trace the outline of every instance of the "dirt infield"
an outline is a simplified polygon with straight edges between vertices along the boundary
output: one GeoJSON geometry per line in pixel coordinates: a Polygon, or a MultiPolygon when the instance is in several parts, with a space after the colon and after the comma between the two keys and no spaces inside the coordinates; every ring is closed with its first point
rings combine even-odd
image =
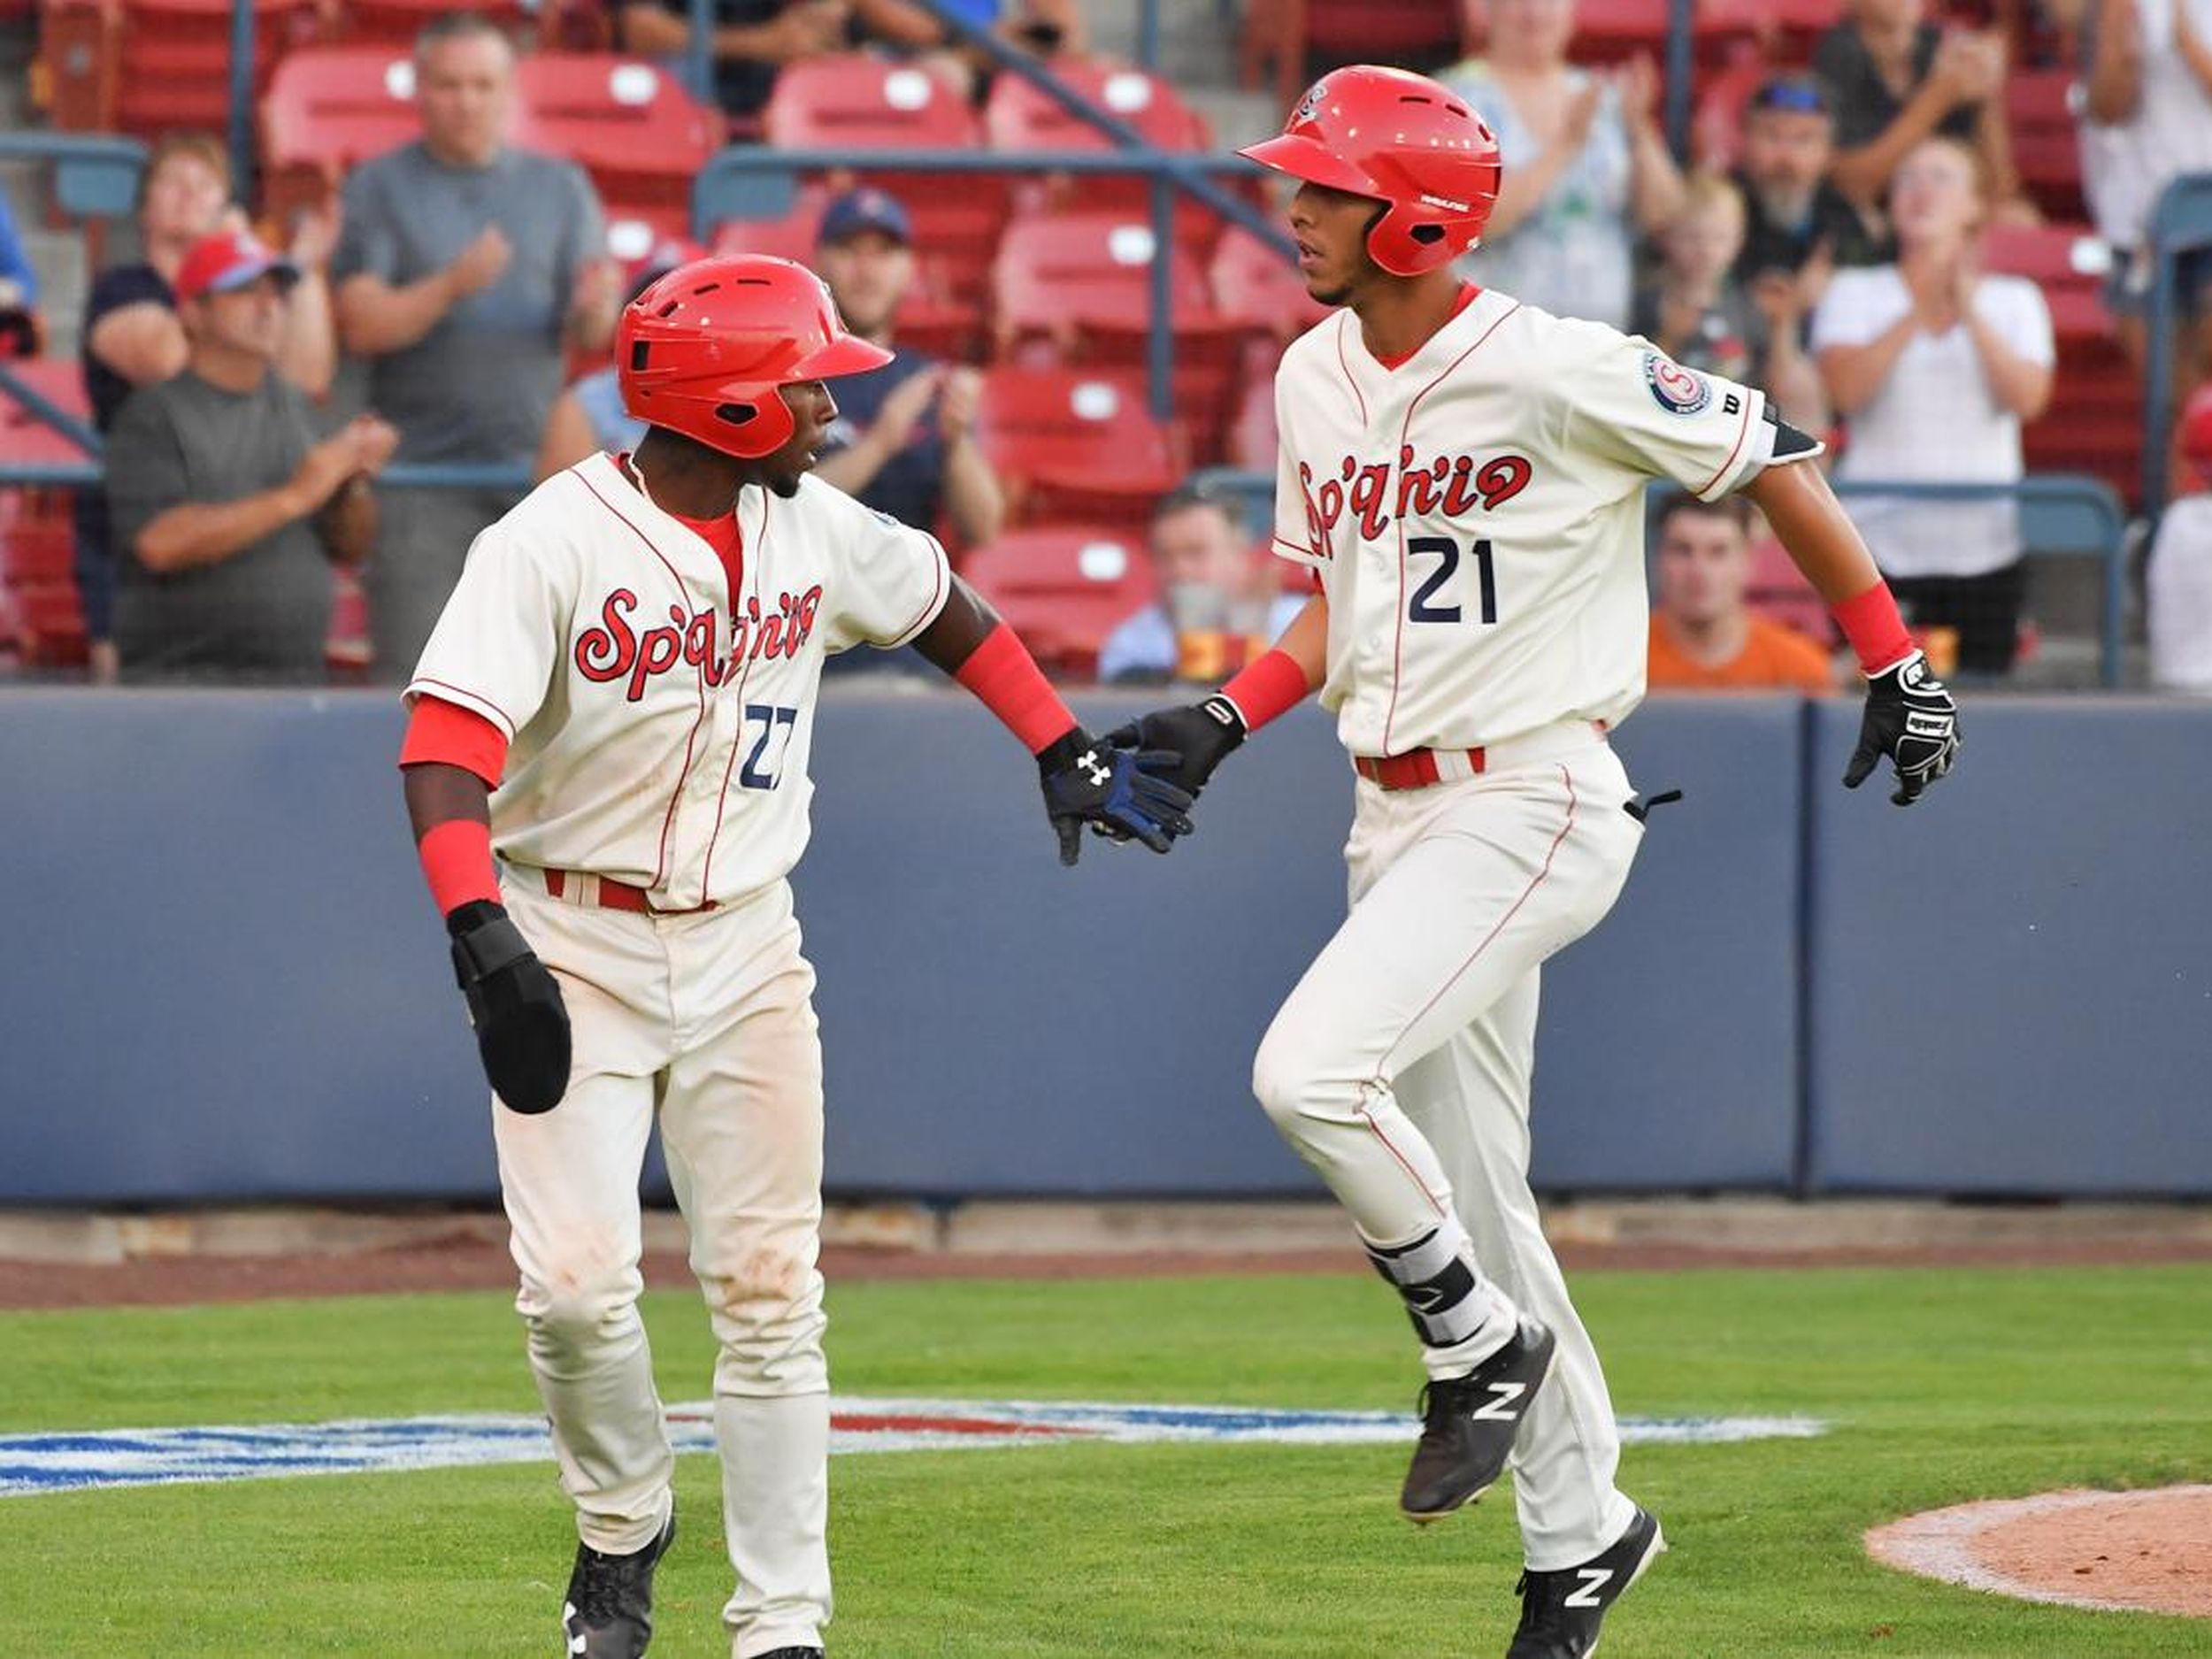
{"type": "Polygon", "coordinates": [[[2212,1486],[2131,1493],[2065,1491],[2017,1500],[1979,1502],[1923,1513],[1868,1532],[1865,1544],[1875,1558],[1901,1570],[1985,1592],[2042,1602],[2104,1610],[2144,1610],[2212,1618],[2212,1582],[2202,1564],[2212,1558],[2212,1486]]]}
{"type": "MultiPolygon", "coordinates": [[[[451,1232],[385,1248],[145,1254],[113,1263],[0,1259],[0,1310],[50,1309],[113,1305],[158,1306],[268,1298],[511,1288],[515,1272],[503,1241],[485,1217],[451,1232]]],[[[1574,1237],[1570,1227],[1556,1243],[1568,1270],[1688,1271],[1696,1269],[2120,1264],[2212,1260],[2212,1241],[2193,1237],[2008,1238],[2000,1242],[1783,1248],[1703,1248],[1651,1238],[1601,1242],[1574,1237]]],[[[824,1251],[823,1268],[831,1282],[947,1278],[1067,1278],[1370,1271],[1348,1240],[1342,1247],[1251,1249],[1047,1248],[1034,1253],[833,1244],[824,1251]]],[[[644,1265],[649,1286],[686,1288],[694,1283],[680,1251],[649,1248],[644,1265]]]]}

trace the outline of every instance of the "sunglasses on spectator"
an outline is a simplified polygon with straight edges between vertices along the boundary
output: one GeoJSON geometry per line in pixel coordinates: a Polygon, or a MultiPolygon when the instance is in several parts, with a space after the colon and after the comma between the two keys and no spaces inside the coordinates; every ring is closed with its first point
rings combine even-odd
{"type": "Polygon", "coordinates": [[[1792,112],[1828,113],[1824,97],[1817,86],[1807,81],[1773,81],[1762,86],[1753,96],[1751,108],[1792,112]]]}

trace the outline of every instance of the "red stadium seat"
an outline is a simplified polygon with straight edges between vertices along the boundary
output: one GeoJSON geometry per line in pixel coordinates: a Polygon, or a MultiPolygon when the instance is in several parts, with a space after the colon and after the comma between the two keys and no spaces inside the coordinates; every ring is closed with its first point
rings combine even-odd
{"type": "Polygon", "coordinates": [[[1771,65],[1756,62],[1734,65],[1699,76],[1693,117],[1691,149],[1699,165],[1718,171],[1732,170],[1740,157],[1745,115],[1752,96],[1777,70],[1771,65]]]}
{"type": "MultiPolygon", "coordinates": [[[[840,54],[789,64],[780,71],[763,119],[765,141],[780,149],[877,148],[918,151],[971,151],[982,146],[981,122],[961,97],[927,71],[861,54],[840,54]]],[[[909,211],[922,262],[935,267],[940,288],[959,297],[979,292],[1009,210],[1004,180],[992,174],[901,172],[858,175],[841,169],[829,176],[834,188],[873,183],[897,197],[909,211]]]]}
{"type": "MultiPolygon", "coordinates": [[[[50,426],[39,420],[12,397],[0,390],[0,461],[43,465],[83,464],[88,458],[84,451],[50,426]]],[[[90,424],[90,410],[79,363],[70,359],[47,358],[9,362],[6,371],[67,414],[90,424]]]]}
{"type": "Polygon", "coordinates": [[[2087,224],[2028,227],[1994,226],[1985,231],[1981,251],[1987,271],[2028,277],[2041,288],[2052,312],[2055,332],[2061,340],[2111,338],[2114,326],[2102,298],[2111,253],[2087,224]]]}
{"type": "Polygon", "coordinates": [[[1817,39],[1838,22],[1844,10],[1840,0],[1697,0],[1697,32],[1702,57],[1709,61],[1716,45],[1729,57],[1759,57],[1770,71],[1808,64],[1817,39]]]}
{"type": "MultiPolygon", "coordinates": [[[[54,127],[70,131],[125,131],[148,137],[180,127],[219,133],[227,129],[231,6],[227,0],[40,0],[39,58],[31,77],[35,101],[43,105],[54,127]]],[[[312,39],[317,24],[313,0],[256,0],[256,88],[262,91],[281,54],[312,39]]]]}
{"type": "MultiPolygon", "coordinates": [[[[1070,214],[1018,220],[1007,228],[993,273],[1000,358],[1084,364],[1141,371],[1147,363],[1155,247],[1150,225],[1112,214],[1070,214]]],[[[1219,457],[1243,328],[1215,309],[1204,272],[1187,248],[1169,250],[1176,410],[1189,425],[1195,460],[1205,465],[1219,457]]]]}
{"type": "Polygon", "coordinates": [[[1156,599],[1156,579],[1141,531],[1110,526],[1054,526],[1012,531],[970,552],[963,561],[962,574],[1015,629],[1040,663],[1054,672],[1080,675],[1094,674],[1100,648],[1119,623],[1156,599]]]}
{"type": "MultiPolygon", "coordinates": [[[[336,9],[336,31],[348,44],[410,46],[423,27],[435,18],[456,8],[446,0],[347,0],[336,9]]],[[[521,0],[488,0],[487,4],[470,8],[499,28],[516,36],[526,35],[538,27],[538,9],[521,4],[521,0]]]]}
{"type": "MultiPolygon", "coordinates": [[[[1056,76],[1074,91],[1134,130],[1157,149],[1175,153],[1203,152],[1214,146],[1210,127],[1164,79],[1133,68],[1076,61],[1054,65],[1056,76]]],[[[983,113],[989,147],[1004,151],[1110,151],[1114,142],[1019,75],[998,75],[983,113]]],[[[1016,185],[1015,200],[1019,211],[1076,209],[1147,214],[1149,204],[1148,183],[1141,176],[1052,176],[1025,179],[1016,185]]],[[[1178,240],[1207,243],[1218,230],[1218,218],[1188,196],[1178,192],[1175,213],[1178,240]]]]}
{"type": "Polygon", "coordinates": [[[1258,85],[1263,66],[1271,64],[1279,102],[1286,112],[1317,68],[1354,62],[1382,63],[1428,71],[1461,55],[1463,45],[1460,8],[1453,0],[1249,0],[1239,57],[1240,81],[1248,87],[1258,85]]]}
{"type": "Polygon", "coordinates": [[[763,119],[766,142],[781,148],[906,148],[924,150],[964,150],[976,147],[981,135],[978,119],[955,90],[926,71],[858,52],[805,59],[780,69],[763,119]]]}
{"type": "Polygon", "coordinates": [[[1318,322],[1330,310],[1311,297],[1294,262],[1255,236],[1234,227],[1225,230],[1210,260],[1208,272],[1215,306],[1223,317],[1240,326],[1285,342],[1318,322]]]}
{"type": "MultiPolygon", "coordinates": [[[[86,654],[86,634],[73,580],[74,533],[67,491],[30,488],[0,493],[0,591],[4,589],[17,649],[31,665],[64,665],[82,663],[86,654]]],[[[0,461],[50,465],[81,464],[88,457],[73,442],[34,418],[12,398],[0,393],[0,461]]],[[[11,363],[9,371],[66,412],[89,422],[80,366],[73,360],[42,359],[11,363]]]]}
{"type": "Polygon", "coordinates": [[[668,72],[655,65],[615,54],[537,52],[521,58],[518,66],[517,144],[567,157],[589,173],[605,204],[611,236],[624,220],[647,226],[641,254],[660,237],[688,235],[691,183],[721,142],[719,117],[693,99],[668,72]]]}
{"type": "Polygon", "coordinates": [[[2064,69],[2015,70],[2006,78],[2005,98],[2014,164],[2023,186],[2046,217],[2072,220],[2086,217],[2081,189],[2079,142],[2073,71],[2064,69]]]}
{"type": "Polygon", "coordinates": [[[710,245],[716,254],[760,254],[810,264],[817,242],[818,224],[831,195],[826,187],[818,183],[801,187],[789,211],[773,219],[730,219],[713,228],[710,245]]]}
{"type": "Polygon", "coordinates": [[[1002,367],[985,372],[977,434],[984,452],[1006,484],[1014,523],[1081,518],[1141,525],[1148,521],[1155,501],[1179,480],[1187,469],[1181,435],[1170,425],[1155,420],[1147,410],[1141,380],[1130,375],[1002,367]]]}
{"type": "Polygon", "coordinates": [[[1752,611],[1797,629],[1824,646],[1832,648],[1837,634],[1826,603],[1774,537],[1766,534],[1754,544],[1752,576],[1746,598],[1752,611]]]}
{"type": "Polygon", "coordinates": [[[1983,257],[1987,270],[2025,277],[2038,284],[2051,311],[2058,346],[2054,400],[2047,415],[2024,428],[2024,457],[2031,471],[2081,472],[2102,478],[2131,501],[2139,490],[2141,390],[2102,299],[2109,252],[2086,224],[1992,227],[1984,234],[1983,257]]]}
{"type": "Polygon", "coordinates": [[[278,223],[288,223],[297,210],[326,202],[335,193],[347,170],[415,138],[421,128],[413,105],[414,66],[409,52],[383,46],[311,47],[288,54],[278,66],[260,110],[265,212],[278,223]]]}
{"type": "Polygon", "coordinates": [[[1272,473],[1279,457],[1279,432],[1275,409],[1273,377],[1270,373],[1248,377],[1228,432],[1225,464],[1241,470],[1272,473]]]}

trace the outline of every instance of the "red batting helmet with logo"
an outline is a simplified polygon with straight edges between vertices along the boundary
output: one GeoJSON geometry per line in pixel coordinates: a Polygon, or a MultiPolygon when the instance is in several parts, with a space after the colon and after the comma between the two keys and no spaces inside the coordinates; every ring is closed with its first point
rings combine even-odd
{"type": "Polygon", "coordinates": [[[625,410],[634,419],[687,435],[718,451],[749,460],[765,457],[791,439],[796,423],[777,390],[786,385],[858,373],[889,362],[894,354],[846,332],[823,280],[803,265],[770,256],[743,255],[698,259],[662,276],[627,305],[619,318],[616,343],[618,388],[625,410]]]}
{"type": "Polygon", "coordinates": [[[1496,199],[1502,172],[1500,148],[1490,128],[1463,98],[1432,80],[1404,71],[1372,65],[1355,65],[1331,72],[1308,89],[1280,136],[1245,148],[1239,153],[1306,181],[1377,199],[1388,206],[1369,232],[1368,250],[1378,265],[1394,275],[1413,276],[1443,266],[1478,242],[1496,199]]]}
{"type": "Polygon", "coordinates": [[[2184,404],[2179,421],[2179,443],[2184,457],[2212,481],[2212,383],[2195,390],[2184,404]]]}

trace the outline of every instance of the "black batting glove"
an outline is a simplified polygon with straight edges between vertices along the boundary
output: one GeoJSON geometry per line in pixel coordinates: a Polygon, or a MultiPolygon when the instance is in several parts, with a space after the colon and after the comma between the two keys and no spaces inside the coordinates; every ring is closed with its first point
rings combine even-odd
{"type": "Polygon", "coordinates": [[[1246,739],[1248,726],[1231,697],[1217,693],[1194,704],[1151,711],[1110,732],[1106,741],[1125,751],[1173,753],[1180,762],[1173,772],[1164,775],[1195,799],[1221,762],[1246,739]]]}
{"type": "Polygon", "coordinates": [[[1898,665],[1870,680],[1860,737],[1842,780],[1847,787],[1856,788],[1873,772],[1883,756],[1892,758],[1898,783],[1891,800],[1901,807],[1913,803],[1929,785],[1950,772],[1959,747],[1955,703],[1947,687],[1930,672],[1924,653],[1916,651],[1898,665]]]}
{"type": "Polygon", "coordinates": [[[1134,754],[1109,746],[1078,726],[1038,755],[1041,780],[1048,817],[1058,838],[1062,864],[1072,866],[1079,861],[1083,827],[1088,823],[1112,835],[1134,837],[1159,854],[1168,852],[1175,837],[1191,833],[1193,826],[1187,813],[1193,799],[1188,792],[1169,780],[1181,757],[1172,753],[1134,754]]]}
{"type": "Polygon", "coordinates": [[[515,1112],[535,1115],[548,1111],[560,1102],[568,1083],[572,1057],[571,1028],[557,981],[522,936],[502,904],[475,900],[457,907],[445,918],[458,983],[466,1001],[486,1075],[500,1100],[515,1112]]]}

